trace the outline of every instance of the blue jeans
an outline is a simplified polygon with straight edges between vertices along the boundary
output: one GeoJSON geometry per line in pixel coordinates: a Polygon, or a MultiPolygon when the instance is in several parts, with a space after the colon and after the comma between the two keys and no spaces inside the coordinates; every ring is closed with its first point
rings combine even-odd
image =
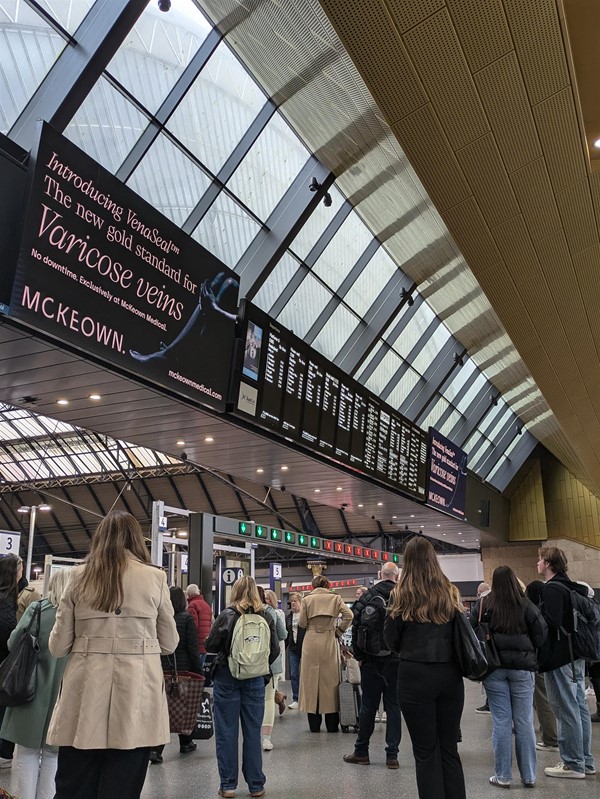
{"type": "Polygon", "coordinates": [[[235,679],[225,664],[215,670],[213,688],[216,753],[220,780],[221,790],[236,790],[238,783],[238,751],[239,727],[241,722],[243,744],[242,751],[242,772],[250,792],[260,791],[264,786],[266,778],[262,770],[261,726],[263,721],[265,685],[263,677],[241,680],[235,679]]]}
{"type": "Polygon", "coordinates": [[[534,783],[536,779],[537,758],[536,753],[536,741],[533,717],[533,698],[535,682],[535,674],[530,671],[499,668],[483,680],[492,717],[492,739],[495,761],[495,774],[499,781],[510,782],[512,778],[512,726],[514,723],[516,757],[522,783],[534,783]]]}
{"type": "Polygon", "coordinates": [[[290,678],[292,693],[292,699],[294,702],[298,702],[301,657],[290,649],[289,652],[289,660],[290,678]]]}
{"type": "Polygon", "coordinates": [[[384,709],[387,715],[386,732],[386,758],[391,759],[397,758],[401,734],[401,715],[398,697],[398,674],[399,660],[390,661],[387,657],[374,665],[370,660],[364,661],[361,670],[362,701],[359,718],[359,727],[357,739],[355,743],[355,755],[360,756],[369,756],[369,744],[375,725],[375,718],[383,694],[384,709]]]}
{"type": "Polygon", "coordinates": [[[585,697],[584,675],[585,671],[585,664],[583,660],[575,660],[576,682],[573,682],[573,671],[570,663],[544,674],[549,703],[557,719],[558,745],[562,762],[572,770],[581,773],[585,773],[585,767],[594,768],[594,760],[591,750],[591,720],[588,706],[585,697]]]}

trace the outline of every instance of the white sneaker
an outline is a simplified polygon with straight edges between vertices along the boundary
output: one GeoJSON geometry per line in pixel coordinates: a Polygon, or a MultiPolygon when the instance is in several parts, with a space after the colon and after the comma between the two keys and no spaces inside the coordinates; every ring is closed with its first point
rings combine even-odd
{"type": "Polygon", "coordinates": [[[543,741],[539,741],[537,742],[536,743],[536,749],[544,751],[558,751],[558,746],[556,745],[546,745],[543,741]]]}
{"type": "Polygon", "coordinates": [[[297,701],[293,701],[292,703],[288,705],[288,708],[292,710],[298,709],[298,703],[297,701]]]}
{"type": "Polygon", "coordinates": [[[573,771],[562,762],[559,762],[556,766],[547,768],[544,769],[545,774],[550,777],[566,778],[571,779],[585,779],[585,773],[573,771]]]}
{"type": "Polygon", "coordinates": [[[376,723],[380,723],[382,719],[381,720],[381,716],[379,712],[380,711],[377,711],[375,717],[375,721],[376,723]]]}
{"type": "Polygon", "coordinates": [[[266,737],[262,739],[262,747],[264,751],[270,751],[273,749],[273,745],[271,739],[266,737]]]}
{"type": "Polygon", "coordinates": [[[381,721],[382,723],[386,723],[387,721],[387,716],[386,712],[383,712],[381,715],[381,721]]]}
{"type": "Polygon", "coordinates": [[[595,696],[595,692],[593,687],[592,686],[588,686],[585,691],[585,695],[588,696],[595,696]]]}
{"type": "Polygon", "coordinates": [[[11,767],[13,762],[12,758],[4,758],[0,757],[0,769],[4,769],[9,768],[11,767]]]}

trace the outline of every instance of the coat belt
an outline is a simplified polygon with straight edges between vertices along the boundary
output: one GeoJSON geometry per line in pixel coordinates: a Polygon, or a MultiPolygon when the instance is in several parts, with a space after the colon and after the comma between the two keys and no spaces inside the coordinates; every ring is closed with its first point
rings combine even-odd
{"type": "Polygon", "coordinates": [[[336,628],[332,626],[331,627],[311,626],[310,623],[308,629],[312,632],[320,633],[324,633],[333,631],[336,628]]]}
{"type": "Polygon", "coordinates": [[[119,655],[160,654],[161,650],[158,639],[154,638],[106,638],[85,636],[74,640],[71,652],[84,654],[91,653],[119,655]]]}

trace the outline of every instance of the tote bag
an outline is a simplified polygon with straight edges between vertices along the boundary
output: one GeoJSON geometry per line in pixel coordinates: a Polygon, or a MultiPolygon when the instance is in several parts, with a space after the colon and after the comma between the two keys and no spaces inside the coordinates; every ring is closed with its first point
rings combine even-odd
{"type": "Polygon", "coordinates": [[[203,692],[204,682],[204,676],[189,672],[178,672],[175,657],[173,672],[164,672],[165,688],[169,714],[170,732],[186,735],[190,735],[194,730],[203,692]]]}
{"type": "Polygon", "coordinates": [[[37,683],[37,664],[39,652],[39,638],[41,603],[37,602],[29,623],[6,658],[0,665],[0,706],[7,707],[19,706],[29,703],[35,698],[37,683]]]}
{"type": "Polygon", "coordinates": [[[453,645],[457,662],[462,675],[471,680],[481,680],[487,672],[488,664],[480,643],[464,613],[457,611],[454,618],[453,645]]]}
{"type": "Polygon", "coordinates": [[[193,739],[200,740],[208,740],[214,735],[214,728],[213,715],[209,693],[205,691],[202,694],[201,701],[197,715],[195,727],[192,733],[193,739]]]}
{"type": "Polygon", "coordinates": [[[483,609],[483,598],[480,602],[477,625],[474,630],[476,636],[480,642],[483,651],[487,660],[488,666],[485,676],[495,669],[500,668],[501,664],[500,659],[491,631],[487,622],[482,621],[483,609]]]}

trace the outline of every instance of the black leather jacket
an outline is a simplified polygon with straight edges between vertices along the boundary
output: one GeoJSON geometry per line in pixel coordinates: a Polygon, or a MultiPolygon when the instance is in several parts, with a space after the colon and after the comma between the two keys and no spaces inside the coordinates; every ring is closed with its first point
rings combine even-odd
{"type": "MultiPolygon", "coordinates": [[[[227,658],[229,654],[235,623],[241,614],[232,607],[227,607],[216,619],[205,642],[206,652],[216,654],[214,668],[222,667],[228,668],[227,658]]],[[[270,642],[269,665],[273,663],[280,654],[279,640],[277,634],[275,624],[271,615],[261,610],[255,613],[261,616],[267,621],[270,631],[270,642]]]]}
{"type": "Polygon", "coordinates": [[[301,657],[302,653],[302,644],[306,633],[306,629],[299,626],[297,628],[297,637],[294,643],[292,624],[293,611],[286,615],[286,627],[288,634],[285,640],[286,648],[301,657]]]}

